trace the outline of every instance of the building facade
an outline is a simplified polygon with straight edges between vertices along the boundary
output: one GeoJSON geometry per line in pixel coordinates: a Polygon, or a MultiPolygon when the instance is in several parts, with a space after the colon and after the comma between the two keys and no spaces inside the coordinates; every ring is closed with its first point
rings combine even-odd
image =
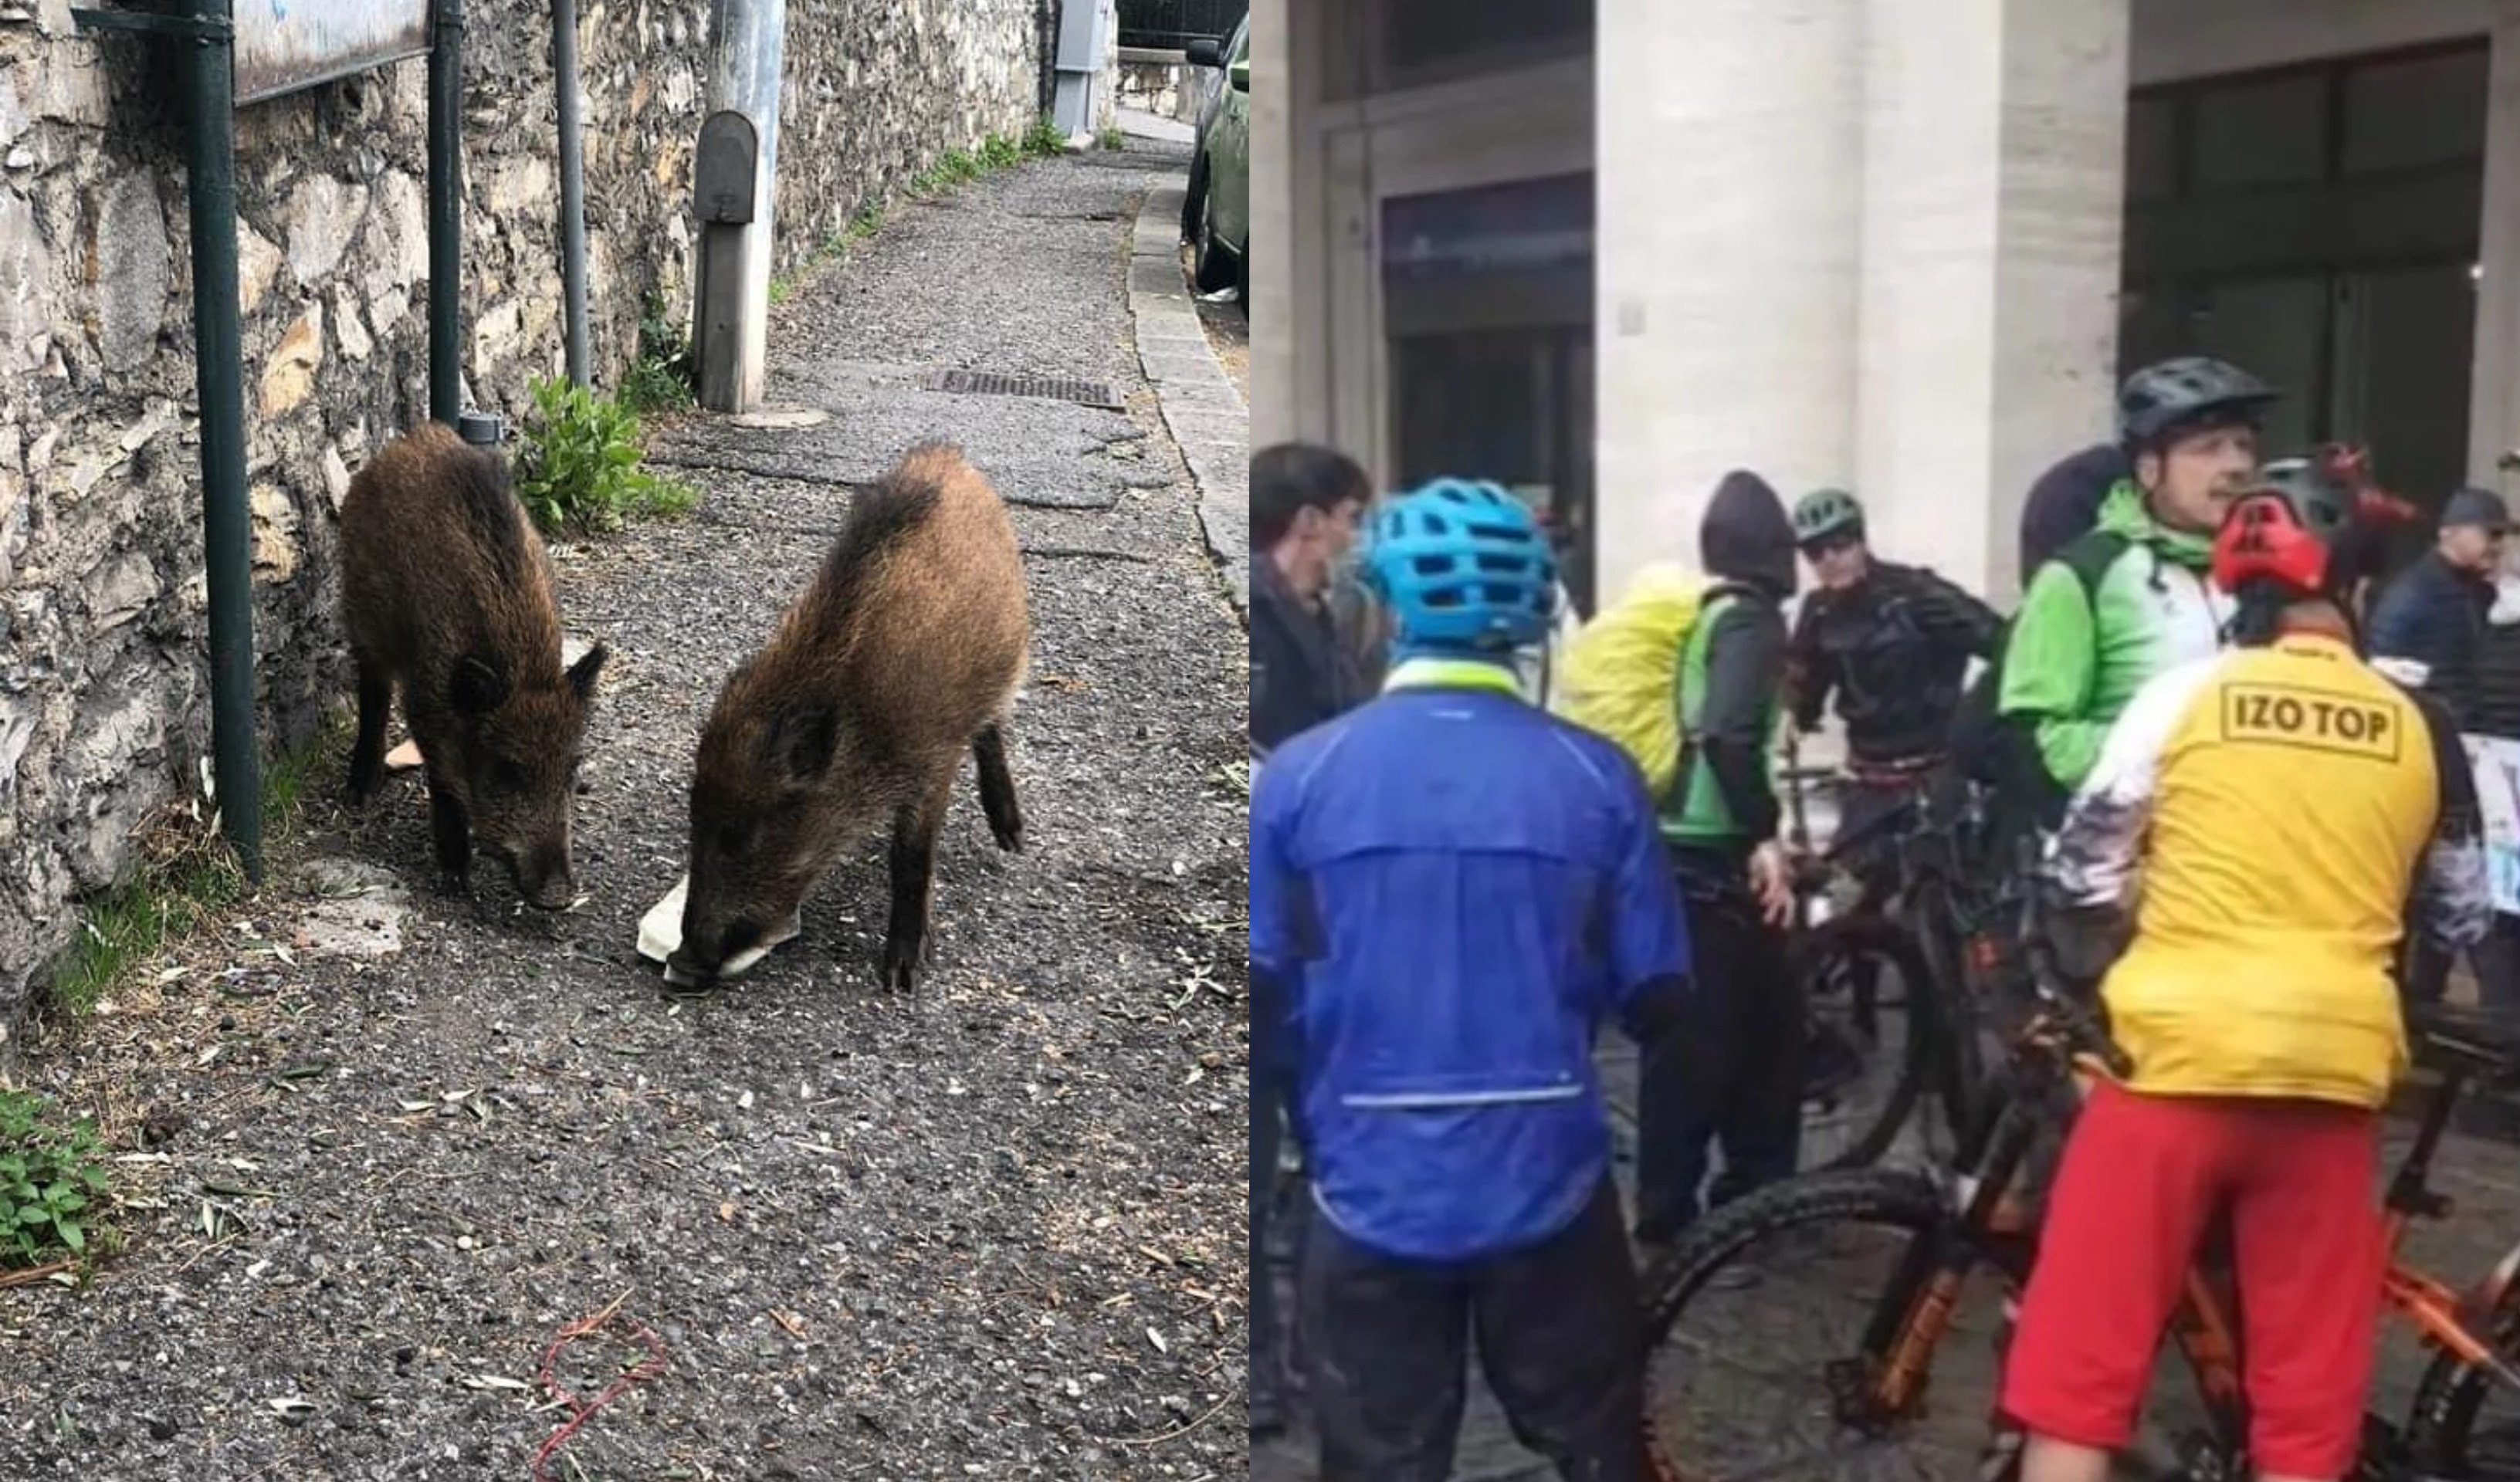
{"type": "Polygon", "coordinates": [[[2286,391],[2270,444],[2361,440],[2392,486],[2429,502],[2463,480],[2496,484],[2499,454],[2520,442],[2520,0],[1255,0],[1254,12],[1253,438],[1319,437],[1356,453],[1391,487],[1445,472],[1496,476],[1547,504],[1578,534],[1573,588],[1587,606],[1648,559],[1692,556],[1702,502],[1728,468],[1757,469],[1788,496],[1826,482],[1855,488],[1871,508],[1877,544],[1995,594],[2016,591],[2014,530],[2026,486],[2055,458],[2106,435],[2120,372],[2170,353],[2214,352],[2246,365],[2286,391]]]}

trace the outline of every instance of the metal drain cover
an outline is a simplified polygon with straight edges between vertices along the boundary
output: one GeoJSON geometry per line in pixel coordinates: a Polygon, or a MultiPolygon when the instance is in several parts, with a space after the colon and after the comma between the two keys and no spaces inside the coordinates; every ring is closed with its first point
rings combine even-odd
{"type": "Polygon", "coordinates": [[[929,372],[922,382],[923,389],[969,394],[986,394],[1064,400],[1102,408],[1121,409],[1124,404],[1109,384],[1080,380],[1021,376],[991,372],[955,369],[929,372]]]}

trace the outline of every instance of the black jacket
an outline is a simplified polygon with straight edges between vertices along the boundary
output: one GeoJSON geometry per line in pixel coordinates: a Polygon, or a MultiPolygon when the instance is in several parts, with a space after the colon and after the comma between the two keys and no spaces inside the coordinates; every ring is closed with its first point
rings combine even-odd
{"type": "Polygon", "coordinates": [[[1933,756],[1944,752],[1970,657],[1994,657],[2002,631],[2002,619],[1982,602],[1928,569],[1875,561],[1862,582],[1844,590],[1816,592],[1804,602],[1790,645],[1788,700],[1797,726],[1808,732],[1819,725],[1831,698],[1845,723],[1851,751],[1860,761],[1890,762],[1933,756]]]}
{"type": "Polygon", "coordinates": [[[1251,621],[1249,637],[1250,744],[1252,755],[1263,756],[1297,734],[1328,720],[1369,696],[1349,648],[1340,640],[1323,604],[1303,600],[1289,589],[1265,552],[1251,553],[1251,621]]]}
{"type": "Polygon", "coordinates": [[[2520,741],[2520,622],[2498,623],[2488,620],[2479,633],[2473,692],[2473,706],[2464,728],[2476,734],[2507,741],[2520,741]]]}
{"type": "Polygon", "coordinates": [[[2435,550],[2412,561],[2388,587],[2375,606],[2370,618],[2366,651],[2374,659],[2405,659],[2423,665],[2428,673],[2420,689],[2440,701],[2463,730],[2475,706],[2477,654],[2496,591],[2490,582],[2456,569],[2435,550]]]}

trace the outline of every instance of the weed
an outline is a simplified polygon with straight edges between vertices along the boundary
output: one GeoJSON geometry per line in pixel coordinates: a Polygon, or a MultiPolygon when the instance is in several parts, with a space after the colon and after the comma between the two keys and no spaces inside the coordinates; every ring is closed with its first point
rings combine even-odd
{"type": "Polygon", "coordinates": [[[23,1268],[46,1264],[62,1252],[83,1261],[112,1232],[95,1219],[90,1203],[109,1187],[95,1123],[86,1119],[62,1127],[44,1100],[29,1092],[0,1090],[0,1266],[23,1268]]]}
{"type": "Polygon", "coordinates": [[[1126,149],[1126,136],[1123,130],[1116,126],[1107,126],[1099,132],[1098,139],[1101,148],[1107,152],[1118,152],[1126,149]]]}
{"type": "Polygon", "coordinates": [[[1054,156],[1063,152],[1064,138],[1051,117],[1046,114],[1038,117],[1018,143],[1024,154],[1034,156],[1054,156]]]}
{"type": "Polygon", "coordinates": [[[629,516],[673,516],[690,512],[698,497],[690,487],[642,467],[643,452],[638,415],[618,397],[599,394],[557,378],[534,382],[532,415],[517,464],[517,492],[538,525],[552,533],[598,533],[617,530],[629,516]]]}
{"type": "MultiPolygon", "coordinates": [[[[138,831],[133,842],[138,864],[131,877],[83,910],[76,938],[53,967],[46,998],[50,1009],[74,1018],[88,1013],[133,965],[146,961],[218,917],[247,894],[248,881],[199,802],[190,800],[170,806],[138,831]]],[[[303,749],[268,760],[262,771],[262,832],[268,856],[274,843],[291,834],[299,820],[310,774],[321,759],[336,754],[346,738],[347,714],[336,713],[303,749]]]]}
{"type": "Polygon", "coordinates": [[[684,326],[670,316],[661,296],[649,296],[640,322],[638,356],[623,377],[617,392],[619,402],[636,414],[688,410],[695,401],[696,364],[684,326]]]}

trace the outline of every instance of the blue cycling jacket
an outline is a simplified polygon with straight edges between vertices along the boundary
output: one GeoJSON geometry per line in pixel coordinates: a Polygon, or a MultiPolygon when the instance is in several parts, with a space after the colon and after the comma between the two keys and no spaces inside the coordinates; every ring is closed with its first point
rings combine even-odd
{"type": "Polygon", "coordinates": [[[1289,741],[1260,770],[1251,806],[1250,952],[1254,979],[1285,989],[1289,1025],[1254,1024],[1255,1056],[1290,1030],[1316,1201],[1351,1240],[1397,1257],[1455,1262],[1531,1246],[1571,1225],[1607,1172],[1611,1145],[1591,1053],[1599,1021],[1636,1007],[1642,989],[1688,976],[1686,931],[1643,781],[1614,743],[1525,704],[1502,669],[1404,663],[1384,696],[1289,741]]]}

